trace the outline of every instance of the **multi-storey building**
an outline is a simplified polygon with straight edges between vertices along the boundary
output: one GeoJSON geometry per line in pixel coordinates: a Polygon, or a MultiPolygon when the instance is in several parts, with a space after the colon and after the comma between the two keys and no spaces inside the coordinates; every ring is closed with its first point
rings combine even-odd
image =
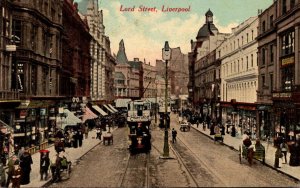
{"type": "Polygon", "coordinates": [[[259,75],[258,79],[257,98],[257,126],[261,128],[258,129],[258,136],[262,137],[266,135],[273,137],[275,132],[273,121],[273,114],[272,116],[273,109],[272,92],[274,91],[275,71],[275,64],[277,64],[277,41],[276,26],[274,22],[277,16],[277,11],[276,3],[274,3],[261,13],[258,15],[259,21],[259,26],[257,39],[258,45],[258,71],[259,75]]]}
{"type": "Polygon", "coordinates": [[[195,62],[195,98],[198,99],[200,106],[200,113],[205,116],[205,115],[209,115],[212,119],[216,120],[219,113],[216,111],[218,110],[217,105],[219,106],[219,102],[218,98],[220,93],[220,61],[216,61],[216,50],[214,50],[205,56],[204,56],[195,62]]]}
{"type": "Polygon", "coordinates": [[[156,67],[151,65],[149,61],[148,65],[145,61],[142,66],[143,66],[143,88],[142,97],[145,98],[155,98],[157,93],[156,92],[156,84],[157,82],[156,77],[157,73],[156,71],[156,67]]]}
{"type": "Polygon", "coordinates": [[[18,89],[14,89],[14,86],[12,86],[11,78],[12,66],[12,56],[16,50],[16,46],[11,40],[11,20],[12,16],[10,0],[5,0],[0,2],[0,26],[1,30],[0,31],[0,72],[1,76],[0,87],[0,120],[7,125],[12,126],[14,117],[14,108],[20,104],[18,89]]]}
{"type": "Polygon", "coordinates": [[[92,35],[92,38],[90,46],[91,60],[90,65],[91,63],[91,78],[90,93],[92,101],[96,101],[104,103],[108,103],[108,101],[112,101],[114,98],[114,93],[112,93],[113,85],[112,80],[113,82],[113,75],[115,67],[115,58],[111,55],[110,42],[109,38],[105,34],[105,27],[103,21],[103,11],[99,9],[98,4],[98,0],[89,0],[87,4],[86,11],[84,15],[87,19],[90,30],[90,34],[92,35]]]}
{"type": "Polygon", "coordinates": [[[37,144],[43,141],[48,136],[48,118],[50,106],[55,102],[60,93],[59,81],[61,73],[62,64],[61,49],[61,34],[63,29],[62,24],[62,11],[63,3],[59,0],[46,1],[30,0],[12,1],[12,31],[9,40],[18,47],[12,55],[12,61],[11,74],[8,78],[11,83],[11,88],[19,91],[22,101],[21,105],[16,108],[16,115],[14,123],[14,139],[16,144],[24,145],[37,144]]]}
{"type": "MultiPolygon", "coordinates": [[[[188,92],[188,88],[187,88],[189,76],[188,78],[188,59],[187,55],[182,53],[180,47],[176,47],[178,48],[171,48],[171,58],[168,63],[169,84],[171,87],[171,91],[170,95],[178,98],[180,94],[187,94],[188,92]]],[[[165,62],[159,60],[157,61],[156,62],[157,74],[158,74],[163,77],[165,74],[165,62]]]]}
{"type": "MultiPolygon", "coordinates": [[[[216,52],[213,51],[225,40],[225,38],[229,35],[224,33],[220,33],[213,23],[213,13],[209,10],[205,13],[206,19],[205,24],[200,28],[196,37],[196,41],[191,40],[191,51],[188,56],[189,60],[189,81],[188,85],[189,93],[189,99],[191,99],[193,106],[199,109],[202,115],[211,115],[212,109],[211,110],[212,104],[216,104],[216,100],[219,94],[216,93],[219,87],[219,77],[216,76],[219,75],[219,66],[216,62],[216,52]]],[[[214,107],[213,111],[216,109],[214,107]]]]}
{"type": "Polygon", "coordinates": [[[232,121],[233,125],[239,126],[241,131],[250,129],[252,132],[256,132],[256,106],[257,96],[256,92],[258,83],[257,54],[257,48],[258,46],[256,38],[257,36],[258,18],[257,16],[251,17],[236,27],[232,29],[232,33],[216,50],[217,57],[221,62],[221,85],[220,89],[221,105],[223,108],[223,118],[226,119],[226,117],[232,121]]]}
{"type": "Polygon", "coordinates": [[[72,0],[64,0],[62,13],[63,17],[62,23],[64,28],[62,36],[62,65],[60,85],[60,94],[70,99],[73,97],[85,97],[90,95],[90,48],[91,34],[90,36],[87,20],[82,20],[78,12],[78,4],[73,2],[72,0]]]}
{"type": "Polygon", "coordinates": [[[119,50],[117,54],[116,61],[117,63],[115,69],[115,73],[117,76],[117,80],[115,80],[115,83],[117,83],[115,90],[116,98],[127,98],[136,99],[141,98],[141,96],[143,89],[143,75],[142,62],[137,58],[134,59],[134,61],[128,61],[125,50],[124,42],[122,39],[119,44],[119,50]],[[122,82],[124,76],[125,80],[123,81],[122,82]]]}
{"type": "MultiPolygon", "coordinates": [[[[273,116],[272,121],[274,124],[274,132],[279,133],[274,135],[275,139],[278,134],[282,134],[289,140],[293,140],[300,139],[300,105],[300,58],[299,54],[300,48],[300,34],[299,30],[300,16],[300,1],[294,0],[287,1],[285,0],[278,0],[274,2],[276,7],[276,15],[274,21],[276,28],[276,53],[274,64],[274,77],[273,75],[274,82],[272,95],[273,107],[273,116]]],[[[263,56],[259,59],[263,61],[263,56]]],[[[263,29],[263,25],[261,25],[261,29],[263,29]]],[[[261,65],[264,62],[260,62],[261,65]]]]}
{"type": "Polygon", "coordinates": [[[129,85],[129,96],[133,99],[137,99],[142,98],[143,90],[143,65],[142,67],[143,62],[139,61],[139,59],[135,57],[133,61],[128,61],[128,63],[131,67],[131,71],[129,85]]]}

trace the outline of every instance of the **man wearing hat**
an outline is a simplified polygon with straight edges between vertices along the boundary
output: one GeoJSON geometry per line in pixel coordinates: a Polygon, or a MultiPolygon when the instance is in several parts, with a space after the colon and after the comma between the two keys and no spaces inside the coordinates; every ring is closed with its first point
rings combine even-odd
{"type": "Polygon", "coordinates": [[[18,159],[16,155],[12,155],[12,156],[9,160],[7,166],[8,164],[8,170],[7,174],[8,174],[6,183],[6,187],[8,187],[10,183],[14,167],[14,164],[17,159],[18,159]]]}
{"type": "Polygon", "coordinates": [[[21,167],[18,165],[20,164],[19,160],[16,160],[14,164],[14,167],[12,173],[11,179],[12,183],[12,187],[15,188],[20,188],[21,176],[21,167]]]}

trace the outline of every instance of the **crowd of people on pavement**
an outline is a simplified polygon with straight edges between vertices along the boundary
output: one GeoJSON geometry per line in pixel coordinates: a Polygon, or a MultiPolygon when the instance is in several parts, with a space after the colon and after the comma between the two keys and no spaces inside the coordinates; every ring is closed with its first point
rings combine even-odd
{"type": "MultiPolygon", "coordinates": [[[[226,128],[220,119],[213,119],[208,115],[202,115],[198,112],[193,112],[188,109],[184,109],[186,110],[179,111],[179,117],[187,119],[188,122],[192,124],[196,124],[197,129],[201,123],[203,131],[206,131],[206,129],[209,129],[210,135],[214,135],[215,139],[221,135],[223,140],[224,138],[225,132],[235,138],[239,132],[236,126],[229,121],[226,122],[226,128]]],[[[288,144],[287,140],[285,139],[284,135],[278,135],[274,142],[274,146],[276,149],[275,153],[275,157],[274,168],[280,168],[279,163],[279,159],[282,159],[284,165],[288,163],[287,156],[288,151],[290,154],[289,166],[300,166],[300,137],[293,141],[288,144]]],[[[253,133],[247,128],[242,136],[244,143],[248,147],[253,144],[251,140],[255,140],[255,144],[252,146],[262,146],[260,140],[256,136],[255,129],[253,133]]]]}
{"type": "Polygon", "coordinates": [[[17,188],[21,185],[26,185],[30,183],[30,178],[31,166],[33,163],[31,155],[28,150],[29,148],[25,147],[27,148],[23,148],[10,157],[7,164],[8,168],[7,172],[5,172],[4,166],[1,161],[0,163],[1,179],[1,187],[9,187],[10,183],[13,188],[17,188]]]}

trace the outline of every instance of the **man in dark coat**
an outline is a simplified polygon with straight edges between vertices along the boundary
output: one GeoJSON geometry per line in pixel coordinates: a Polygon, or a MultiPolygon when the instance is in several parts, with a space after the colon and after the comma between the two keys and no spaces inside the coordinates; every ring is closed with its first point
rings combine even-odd
{"type": "Polygon", "coordinates": [[[41,153],[40,169],[41,179],[42,181],[45,173],[45,177],[44,180],[47,180],[48,176],[48,171],[50,163],[50,160],[47,152],[45,152],[41,153]]]}
{"type": "Polygon", "coordinates": [[[30,183],[30,176],[31,168],[31,164],[33,164],[32,158],[29,152],[28,153],[28,148],[25,148],[25,150],[23,154],[21,155],[20,160],[20,165],[22,172],[21,181],[21,185],[25,185],[30,183]]]}

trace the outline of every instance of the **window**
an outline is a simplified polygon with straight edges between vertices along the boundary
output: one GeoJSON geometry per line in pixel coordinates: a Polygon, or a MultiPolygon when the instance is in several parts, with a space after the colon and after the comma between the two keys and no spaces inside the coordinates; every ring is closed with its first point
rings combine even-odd
{"type": "Polygon", "coordinates": [[[246,36],[247,44],[249,41],[249,34],[247,32],[246,36]]]}
{"type": "Polygon", "coordinates": [[[18,88],[17,88],[20,92],[24,92],[24,64],[22,63],[17,63],[17,82],[18,88]]]}
{"type": "Polygon", "coordinates": [[[265,48],[262,48],[262,53],[261,51],[262,57],[262,65],[265,65],[265,52],[266,54],[265,48]]]}
{"type": "Polygon", "coordinates": [[[294,53],[294,31],[290,31],[286,33],[281,37],[281,46],[282,44],[281,50],[281,54],[282,56],[292,54],[290,53],[294,53]]]}
{"type": "Polygon", "coordinates": [[[37,93],[37,69],[36,65],[32,65],[31,68],[31,93],[34,95],[38,94],[37,93]]]}
{"type": "Polygon", "coordinates": [[[261,79],[262,87],[265,87],[266,83],[265,82],[265,75],[261,75],[261,79]]]}
{"type": "Polygon", "coordinates": [[[291,0],[290,3],[290,9],[292,9],[295,5],[295,0],[291,0]]]}
{"type": "Polygon", "coordinates": [[[241,40],[241,45],[243,45],[243,40],[244,40],[242,35],[241,40]]]}
{"type": "Polygon", "coordinates": [[[22,22],[19,20],[13,20],[12,27],[12,39],[14,43],[21,43],[22,33],[22,22]]]}
{"type": "Polygon", "coordinates": [[[253,54],[251,54],[251,67],[253,67],[253,54]]]}
{"type": "Polygon", "coordinates": [[[271,44],[270,47],[270,63],[273,63],[274,61],[274,57],[273,44],[271,44]]]}
{"type": "Polygon", "coordinates": [[[37,31],[37,27],[33,24],[32,23],[31,30],[31,38],[30,36],[31,44],[31,49],[34,50],[36,49],[36,41],[37,31]]]}
{"type": "Polygon", "coordinates": [[[286,0],[282,0],[282,14],[286,13],[287,9],[286,4],[286,0]]]}
{"type": "Polygon", "coordinates": [[[291,91],[292,89],[292,87],[294,83],[294,74],[295,70],[294,66],[287,66],[281,69],[282,77],[281,82],[282,80],[282,87],[284,91],[291,91]]]}
{"type": "Polygon", "coordinates": [[[270,82],[269,80],[270,85],[269,83],[270,89],[271,93],[272,92],[273,88],[273,73],[271,73],[269,74],[270,82]]]}
{"type": "Polygon", "coordinates": [[[246,56],[246,70],[248,70],[248,56],[246,56]]]}
{"type": "Polygon", "coordinates": [[[251,34],[252,32],[252,36],[251,40],[255,39],[254,38],[254,31],[252,29],[251,34]]]}
{"type": "Polygon", "coordinates": [[[265,29],[266,25],[264,20],[262,23],[262,32],[265,32],[266,28],[265,29]]]}
{"type": "Polygon", "coordinates": [[[273,27],[273,23],[274,19],[273,21],[273,15],[271,15],[270,18],[270,27],[273,27]]]}

